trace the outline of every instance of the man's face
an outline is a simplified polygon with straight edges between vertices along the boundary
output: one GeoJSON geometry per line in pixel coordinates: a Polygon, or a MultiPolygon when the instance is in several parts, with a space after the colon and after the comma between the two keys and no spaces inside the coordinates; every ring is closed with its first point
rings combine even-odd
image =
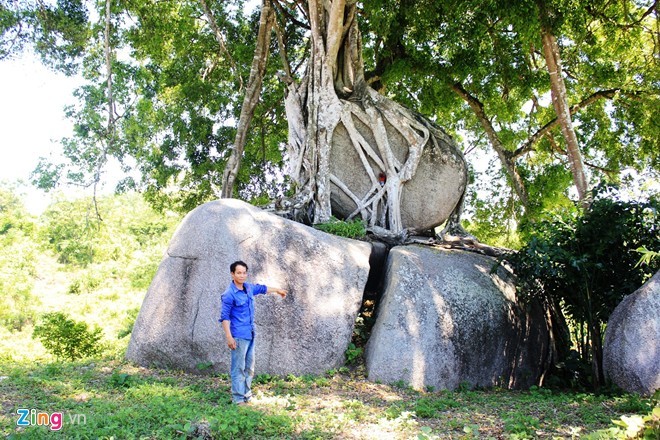
{"type": "Polygon", "coordinates": [[[244,266],[238,265],[237,265],[234,272],[231,273],[232,279],[236,284],[241,285],[246,281],[247,277],[247,270],[244,266]]]}

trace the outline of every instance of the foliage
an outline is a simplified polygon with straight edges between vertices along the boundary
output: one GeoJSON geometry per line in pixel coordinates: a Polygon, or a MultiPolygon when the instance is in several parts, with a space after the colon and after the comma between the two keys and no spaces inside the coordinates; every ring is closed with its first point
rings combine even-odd
{"type": "Polygon", "coordinates": [[[591,316],[604,323],[623,297],[637,289],[660,266],[657,262],[646,267],[637,266],[638,256],[635,251],[643,245],[651,249],[660,249],[660,217],[657,204],[653,202],[647,203],[625,202],[604,198],[595,200],[589,211],[580,217],[570,217],[540,224],[529,244],[521,250],[515,261],[518,272],[525,282],[524,296],[557,296],[564,301],[570,316],[584,322],[591,316]]]}
{"type": "Polygon", "coordinates": [[[660,437],[660,390],[658,390],[650,400],[650,408],[646,414],[623,415],[618,419],[612,421],[613,426],[609,428],[599,430],[583,437],[588,440],[625,439],[656,439],[660,437]]]}
{"type": "MultiPolygon", "coordinates": [[[[654,251],[660,249],[660,215],[657,202],[625,202],[611,198],[598,197],[589,210],[580,216],[569,215],[551,222],[545,221],[538,224],[529,242],[511,259],[521,281],[519,285],[521,297],[525,299],[539,298],[551,304],[560,304],[579,330],[586,326],[586,331],[577,342],[582,360],[593,361],[595,366],[601,365],[602,329],[614,309],[624,297],[639,288],[660,266],[657,261],[647,266],[637,265],[639,257],[635,250],[644,245],[654,251]]],[[[598,384],[602,380],[596,368],[593,379],[598,384]]]]}
{"type": "Polygon", "coordinates": [[[463,144],[467,159],[475,166],[485,153],[497,160],[501,169],[474,170],[472,182],[483,187],[468,202],[473,212],[469,227],[490,243],[506,235],[502,230],[515,230],[517,223],[541,220],[550,213],[567,208],[572,181],[564,143],[557,124],[542,132],[557,119],[549,97],[550,81],[541,48],[541,4],[552,12],[551,27],[558,40],[569,105],[577,107],[572,116],[582,155],[593,183],[601,179],[623,183],[627,167],[650,174],[648,179],[657,179],[658,161],[658,123],[652,120],[653,109],[657,107],[660,65],[654,55],[657,51],[657,10],[652,1],[637,2],[627,1],[594,5],[576,1],[550,2],[527,1],[512,3],[463,0],[457,2],[435,1],[410,2],[404,7],[395,7],[394,2],[382,0],[364,3],[361,27],[364,36],[365,63],[377,89],[401,103],[433,116],[463,144]],[[516,169],[529,196],[527,204],[514,192],[511,171],[516,169]],[[505,167],[506,158],[512,161],[510,169],[505,167]]]}
{"type": "Polygon", "coordinates": [[[99,354],[102,350],[100,343],[103,331],[99,328],[90,329],[87,323],[74,321],[62,312],[45,313],[41,318],[41,322],[34,328],[33,337],[38,338],[47,350],[59,358],[67,359],[71,361],[99,354]]]}
{"type": "Polygon", "coordinates": [[[521,208],[518,204],[511,189],[502,178],[502,171],[492,162],[488,169],[479,175],[481,179],[470,182],[466,197],[466,206],[463,217],[463,225],[468,232],[476,237],[482,242],[492,246],[517,249],[522,245],[520,235],[514,226],[523,214],[521,208]],[[495,193],[490,197],[486,199],[482,195],[491,192],[495,193]]]}
{"type": "Polygon", "coordinates": [[[73,264],[81,266],[86,266],[94,261],[94,245],[100,229],[100,219],[95,218],[90,201],[81,200],[73,202],[61,201],[48,207],[42,217],[44,222],[43,227],[40,232],[43,240],[58,256],[58,262],[65,264],[73,264]]]}
{"type": "MultiPolygon", "coordinates": [[[[63,159],[41,158],[33,174],[33,182],[42,189],[51,189],[63,184],[90,186],[100,183],[100,172],[108,167],[113,159],[118,161],[126,175],[116,188],[120,192],[138,189],[156,209],[187,212],[200,204],[215,198],[225,162],[232,148],[243,97],[244,85],[249,74],[254,48],[254,33],[258,25],[258,16],[235,4],[218,2],[208,4],[228,42],[225,53],[221,50],[199,2],[184,2],[162,2],[152,6],[149,2],[112,2],[110,17],[106,16],[105,3],[92,4],[99,21],[92,26],[82,74],[86,83],[75,92],[80,104],[67,108],[66,115],[74,124],[74,134],[62,140],[64,155],[63,159]],[[110,22],[110,38],[113,114],[108,115],[109,95],[107,77],[98,73],[105,70],[105,22],[108,17],[110,22]]],[[[246,199],[281,192],[282,185],[272,177],[281,175],[282,159],[287,126],[282,99],[284,85],[274,78],[278,58],[268,64],[264,90],[248,136],[243,167],[238,176],[236,195],[246,199]]]]}
{"type": "Polygon", "coordinates": [[[651,264],[655,259],[660,258],[660,252],[648,250],[645,246],[642,246],[635,251],[641,254],[640,261],[639,259],[638,265],[643,264],[651,264]]]}
{"type": "Polygon", "coordinates": [[[13,189],[2,187],[0,191],[0,266],[2,270],[0,274],[0,324],[11,330],[20,330],[27,324],[33,321],[35,317],[34,306],[38,301],[31,293],[37,271],[36,259],[38,252],[34,239],[35,223],[28,215],[22,203],[13,189]]]}
{"type": "Polygon", "coordinates": [[[333,217],[329,222],[315,225],[315,228],[334,235],[354,239],[364,237],[366,233],[366,229],[362,220],[358,219],[347,221],[339,220],[333,217]]]}
{"type": "Polygon", "coordinates": [[[346,361],[346,365],[352,365],[356,363],[361,357],[363,353],[363,347],[357,347],[352,341],[347,348],[345,353],[346,361]]]}
{"type": "MultiPolygon", "coordinates": [[[[68,239],[54,233],[65,231],[73,238],[86,226],[78,217],[93,206],[90,199],[67,200],[59,199],[50,206],[39,219],[31,218],[12,190],[0,189],[0,223],[5,227],[0,236],[0,263],[3,267],[0,277],[0,331],[2,335],[0,348],[14,340],[15,335],[31,330],[39,315],[52,311],[55,303],[73,319],[108,329],[110,353],[124,350],[144,294],[162,258],[164,249],[180,216],[169,213],[163,215],[153,211],[138,194],[128,194],[99,198],[98,202],[105,215],[99,227],[80,239],[83,245],[89,245],[93,252],[94,260],[83,266],[77,261],[63,259],[61,254],[50,252],[65,248],[57,241],[68,239]]],[[[46,354],[38,340],[29,338],[16,346],[38,346],[46,354]]],[[[22,358],[22,349],[13,355],[22,358]]]]}
{"type": "Polygon", "coordinates": [[[159,214],[149,208],[138,194],[125,194],[117,197],[108,196],[98,199],[96,208],[93,199],[83,198],[74,201],[60,200],[49,206],[42,216],[41,238],[49,248],[55,252],[60,263],[84,267],[94,263],[114,261],[119,264],[128,265],[133,272],[131,279],[135,287],[146,287],[154,270],[154,261],[159,261],[160,255],[143,251],[167,237],[179,217],[171,214],[159,214]],[[130,216],[126,216],[126,206],[131,206],[130,216]],[[102,219],[96,211],[97,208],[104,215],[102,219]]]}
{"type": "Polygon", "coordinates": [[[10,58],[20,53],[26,45],[31,45],[41,57],[44,63],[69,74],[73,74],[79,66],[80,57],[86,48],[88,36],[88,12],[82,0],[58,0],[57,2],[9,1],[0,3],[0,60],[10,58]]]}
{"type": "MultiPolygon", "coordinates": [[[[569,208],[572,182],[563,141],[549,97],[550,81],[541,47],[541,26],[550,27],[559,42],[569,105],[574,106],[573,124],[592,183],[600,179],[627,184],[625,176],[630,169],[657,180],[659,155],[657,109],[660,66],[657,60],[657,9],[651,1],[590,2],[567,1],[479,2],[475,0],[400,2],[382,0],[360,3],[359,19],[367,82],[382,93],[439,122],[464,145],[467,159],[475,164],[484,154],[499,161],[500,170],[475,171],[473,181],[483,184],[468,200],[472,212],[468,228],[489,243],[518,248],[528,236],[515,234],[516,224],[543,220],[551,212],[569,208]],[[514,189],[514,171],[529,198],[526,203],[514,189]]],[[[0,8],[0,58],[32,43],[50,65],[70,72],[81,58],[85,83],[75,94],[80,103],[67,109],[67,115],[75,123],[74,134],[63,140],[64,160],[42,159],[35,170],[34,182],[42,188],[53,188],[65,182],[86,186],[97,184],[104,169],[117,162],[127,176],[117,187],[118,191],[139,190],[155,208],[185,212],[216,196],[222,170],[231,151],[255,46],[258,13],[235,1],[209,3],[219,34],[210,26],[200,3],[183,0],[164,2],[110,2],[110,15],[106,17],[105,3],[76,0],[59,0],[54,4],[10,2],[0,8]],[[104,54],[106,18],[108,22],[114,111],[108,114],[109,95],[104,54]]],[[[285,90],[280,59],[289,59],[294,81],[302,81],[300,73],[307,64],[310,50],[304,9],[277,0],[275,6],[281,45],[273,37],[259,104],[253,119],[234,196],[261,202],[288,191],[284,166],[287,125],[282,98],[285,90]]],[[[86,249],[70,251],[85,254],[86,249]]]]}

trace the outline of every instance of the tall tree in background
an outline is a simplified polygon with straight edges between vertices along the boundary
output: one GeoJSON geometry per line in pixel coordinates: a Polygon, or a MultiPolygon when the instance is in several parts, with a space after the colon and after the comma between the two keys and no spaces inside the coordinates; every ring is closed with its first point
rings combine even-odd
{"type": "MultiPolygon", "coordinates": [[[[232,151],[223,172],[222,185],[220,196],[226,198],[232,197],[236,178],[240,168],[241,158],[243,154],[248,132],[261,92],[262,83],[268,57],[272,26],[274,21],[274,14],[269,0],[264,0],[261,5],[258,35],[254,55],[237,128],[232,151]]],[[[206,0],[201,0],[210,25],[213,29],[220,44],[224,46],[224,40],[221,32],[218,28],[210,8],[206,5],[206,0]]]]}
{"type": "MultiPolygon", "coordinates": [[[[506,215],[493,211],[494,217],[511,219],[516,211],[530,220],[555,208],[568,206],[567,187],[572,181],[577,188],[587,188],[584,179],[572,178],[567,145],[557,134],[561,121],[556,110],[543,102],[553,92],[543,52],[541,14],[538,1],[513,3],[464,1],[457,2],[400,2],[401,8],[388,7],[385,1],[365,5],[369,25],[365,34],[375,62],[367,74],[382,91],[437,118],[458,133],[470,132],[473,144],[495,152],[517,198],[515,211],[506,215]]],[[[544,4],[554,18],[551,23],[563,57],[563,71],[569,114],[577,120],[574,130],[581,148],[574,153],[582,156],[593,181],[603,178],[618,181],[627,166],[642,172],[657,168],[658,126],[649,117],[658,103],[657,14],[655,2],[644,5],[628,2],[588,5],[577,2],[552,3],[544,4]]]]}
{"type": "Polygon", "coordinates": [[[588,185],[578,141],[573,125],[568,100],[567,92],[563,77],[563,73],[560,49],[555,36],[551,16],[554,11],[550,11],[544,0],[539,0],[538,5],[540,20],[540,29],[543,52],[550,80],[550,87],[553,105],[566,145],[568,161],[573,177],[573,181],[577,190],[579,202],[584,207],[588,207],[588,185]]]}

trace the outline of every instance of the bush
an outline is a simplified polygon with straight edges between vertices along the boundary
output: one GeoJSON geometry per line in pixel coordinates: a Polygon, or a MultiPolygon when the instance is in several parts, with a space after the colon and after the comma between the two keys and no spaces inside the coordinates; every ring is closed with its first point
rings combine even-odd
{"type": "Polygon", "coordinates": [[[350,343],[345,353],[346,359],[346,364],[350,365],[355,363],[359,360],[363,353],[363,349],[360,347],[356,347],[354,343],[350,343]]]}
{"type": "Polygon", "coordinates": [[[41,323],[34,328],[33,338],[38,338],[47,350],[59,358],[64,358],[71,361],[96,355],[101,352],[101,347],[99,343],[101,339],[101,329],[98,328],[90,329],[87,323],[75,321],[62,312],[57,312],[53,313],[48,313],[42,316],[41,323]]]}
{"type": "Polygon", "coordinates": [[[355,219],[351,221],[342,221],[333,217],[329,222],[316,225],[314,226],[320,230],[331,234],[348,238],[357,238],[364,237],[366,233],[366,229],[361,219],[355,219]]]}
{"type": "MultiPolygon", "coordinates": [[[[656,439],[660,438],[660,389],[647,401],[642,404],[651,408],[645,415],[635,414],[628,416],[623,416],[616,420],[612,420],[613,426],[609,428],[600,430],[583,437],[587,440],[601,440],[610,439],[614,440],[623,439],[656,439]]],[[[637,409],[636,412],[641,412],[641,409],[637,409]]]]}
{"type": "Polygon", "coordinates": [[[658,204],[653,201],[646,203],[626,202],[611,198],[596,198],[589,209],[581,216],[570,216],[539,224],[529,243],[510,259],[520,280],[519,286],[521,298],[538,298],[549,304],[561,304],[563,310],[572,321],[575,332],[575,341],[582,360],[593,363],[593,385],[603,384],[602,363],[602,346],[603,330],[611,313],[624,297],[637,289],[660,268],[660,261],[651,261],[647,264],[639,264],[639,248],[645,246],[651,253],[660,250],[660,216],[658,204]]]}

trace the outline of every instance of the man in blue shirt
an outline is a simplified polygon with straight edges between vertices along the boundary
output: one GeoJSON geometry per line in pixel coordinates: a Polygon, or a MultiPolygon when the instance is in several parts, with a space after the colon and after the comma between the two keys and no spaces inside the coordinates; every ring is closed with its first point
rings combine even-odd
{"type": "Polygon", "coordinates": [[[222,308],[220,320],[226,337],[228,347],[232,350],[231,357],[232,402],[241,405],[248,403],[251,397],[251,385],[254,374],[254,366],[255,362],[254,353],[255,326],[254,321],[254,296],[260,294],[275,293],[285,298],[287,294],[286,290],[246,282],[248,269],[247,264],[242,261],[236,261],[230,265],[230,269],[232,281],[222,296],[222,308]]]}

